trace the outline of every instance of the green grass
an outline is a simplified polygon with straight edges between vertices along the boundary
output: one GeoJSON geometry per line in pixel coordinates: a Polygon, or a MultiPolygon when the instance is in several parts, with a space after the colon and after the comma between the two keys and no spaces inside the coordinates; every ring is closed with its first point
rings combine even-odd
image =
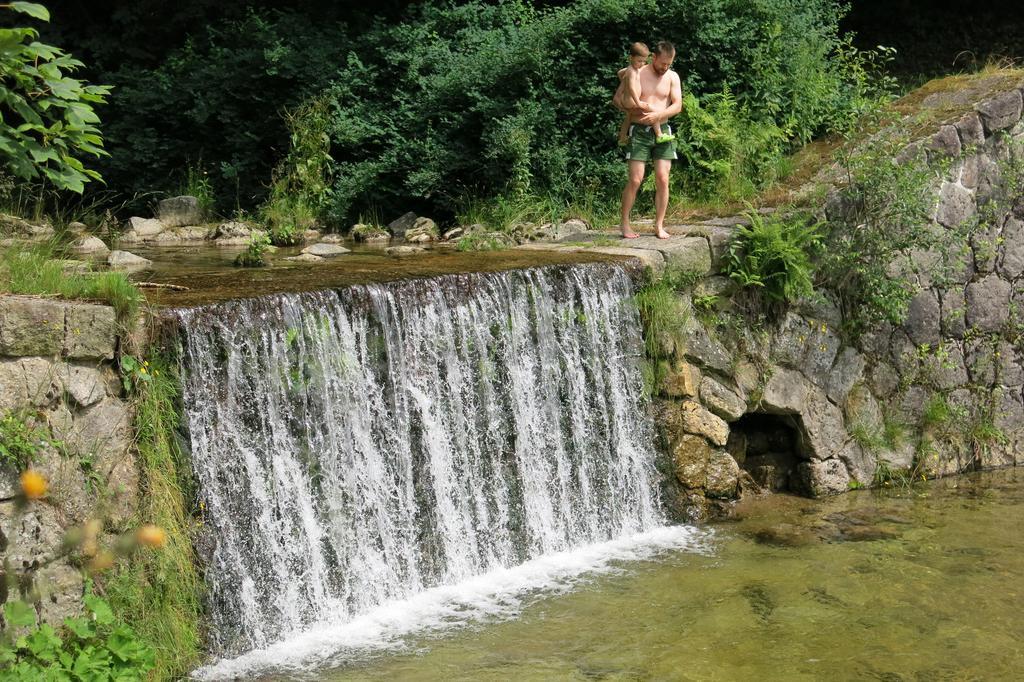
{"type": "Polygon", "coordinates": [[[186,501],[192,498],[189,468],[174,439],[179,419],[177,406],[180,395],[173,365],[159,355],[149,357],[149,381],[135,381],[135,427],[143,487],[139,512],[139,522],[156,524],[167,533],[167,543],[161,551],[137,553],[108,579],[103,587],[113,609],[156,653],[156,667],[151,678],[159,680],[183,679],[198,662],[201,654],[201,582],[190,537],[195,524],[186,501]]]}
{"type": "Polygon", "coordinates": [[[61,249],[54,243],[44,243],[27,246],[12,245],[0,251],[0,293],[46,296],[54,296],[66,299],[95,301],[113,306],[118,319],[123,325],[133,320],[143,299],[138,289],[120,272],[71,273],[64,270],[60,261],[61,249]]]}

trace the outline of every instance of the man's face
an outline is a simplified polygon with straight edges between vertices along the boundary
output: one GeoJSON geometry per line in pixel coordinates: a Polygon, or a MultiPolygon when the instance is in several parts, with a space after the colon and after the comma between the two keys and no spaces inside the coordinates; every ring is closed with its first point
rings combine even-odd
{"type": "Polygon", "coordinates": [[[651,66],[654,71],[660,76],[665,74],[669,69],[674,61],[675,53],[673,52],[667,54],[655,53],[651,66]]]}

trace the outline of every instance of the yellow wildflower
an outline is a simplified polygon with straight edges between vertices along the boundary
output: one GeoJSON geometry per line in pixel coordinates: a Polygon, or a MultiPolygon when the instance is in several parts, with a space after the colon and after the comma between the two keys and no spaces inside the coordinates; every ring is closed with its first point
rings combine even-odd
{"type": "Polygon", "coordinates": [[[22,491],[26,498],[34,500],[39,499],[45,496],[48,488],[48,484],[45,478],[39,473],[32,469],[28,469],[21,474],[20,481],[22,491]]]}

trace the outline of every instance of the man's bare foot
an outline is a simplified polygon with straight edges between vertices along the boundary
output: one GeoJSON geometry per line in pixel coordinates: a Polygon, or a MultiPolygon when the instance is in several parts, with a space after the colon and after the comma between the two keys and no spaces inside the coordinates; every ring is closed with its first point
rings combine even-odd
{"type": "Polygon", "coordinates": [[[639,235],[629,230],[622,232],[622,239],[634,239],[639,237],[639,235]]]}
{"type": "Polygon", "coordinates": [[[656,233],[656,237],[660,239],[668,239],[671,235],[666,231],[662,228],[657,228],[656,233]]]}

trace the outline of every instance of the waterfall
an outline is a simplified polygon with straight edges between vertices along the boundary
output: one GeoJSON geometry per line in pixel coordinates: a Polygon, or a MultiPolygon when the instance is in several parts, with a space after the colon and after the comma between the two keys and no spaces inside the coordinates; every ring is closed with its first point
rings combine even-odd
{"type": "Polygon", "coordinates": [[[206,521],[199,544],[205,563],[214,651],[225,656],[272,644],[318,621],[354,618],[377,605],[551,553],[653,529],[662,523],[653,460],[653,432],[644,402],[640,366],[642,344],[629,275],[619,264],[588,264],[355,286],[336,291],[280,295],[170,311],[179,320],[184,416],[206,521]]]}

